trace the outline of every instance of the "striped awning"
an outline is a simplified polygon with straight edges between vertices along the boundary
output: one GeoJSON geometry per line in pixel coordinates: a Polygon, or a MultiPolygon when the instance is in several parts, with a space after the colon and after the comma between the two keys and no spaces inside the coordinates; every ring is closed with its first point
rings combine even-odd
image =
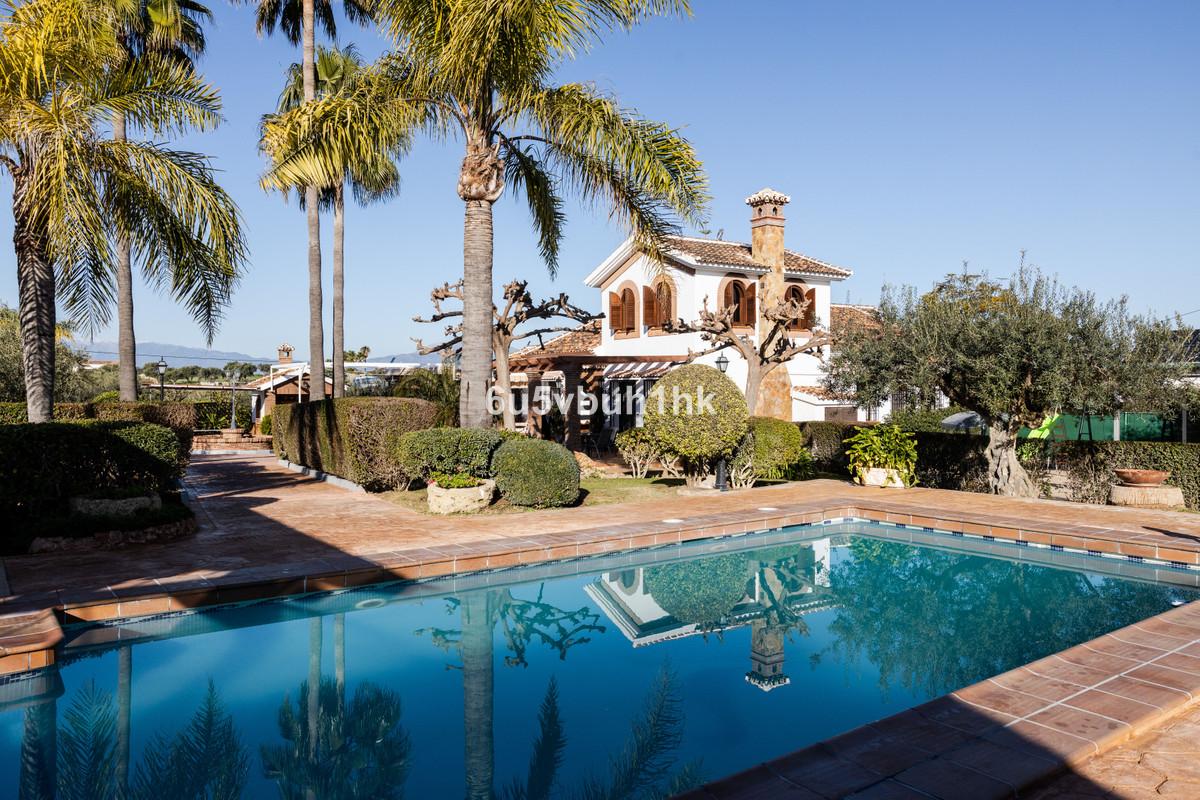
{"type": "Polygon", "coordinates": [[[621,362],[606,365],[602,374],[605,379],[639,379],[660,377],[672,368],[682,362],[674,361],[641,361],[637,362],[621,362]]]}

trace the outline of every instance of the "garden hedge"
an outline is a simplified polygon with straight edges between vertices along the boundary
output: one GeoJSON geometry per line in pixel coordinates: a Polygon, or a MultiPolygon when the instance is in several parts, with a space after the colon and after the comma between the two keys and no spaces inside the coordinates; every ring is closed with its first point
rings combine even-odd
{"type": "Polygon", "coordinates": [[[409,476],[428,480],[434,473],[455,474],[467,474],[483,478],[492,477],[492,457],[504,439],[500,432],[492,429],[437,427],[408,433],[398,438],[394,443],[394,457],[409,476]]]}
{"type": "MultiPolygon", "coordinates": [[[[174,431],[185,452],[190,452],[193,433],[197,419],[195,404],[184,402],[115,402],[69,403],[54,403],[54,421],[100,420],[106,421],[144,422],[162,425],[174,431]]],[[[0,402],[0,425],[27,423],[27,411],[25,402],[0,402]]]]}
{"type": "Polygon", "coordinates": [[[524,438],[507,440],[496,451],[491,462],[497,488],[503,497],[515,505],[541,508],[567,506],[575,503],[579,496],[580,469],[574,455],[566,447],[547,440],[524,438]]]}
{"type": "Polygon", "coordinates": [[[848,464],[845,440],[856,433],[856,428],[864,423],[844,423],[829,421],[810,421],[797,423],[803,437],[805,447],[810,451],[815,467],[828,472],[844,472],[848,464]]]}
{"type": "Polygon", "coordinates": [[[274,451],[281,458],[350,480],[373,492],[406,487],[412,476],[403,469],[394,452],[396,439],[408,432],[426,428],[433,424],[437,411],[434,405],[426,401],[408,398],[355,397],[311,402],[275,405],[273,412],[272,435],[274,451]]]}
{"type": "Polygon", "coordinates": [[[186,453],[175,434],[166,427],[149,423],[85,421],[74,423],[0,425],[0,515],[9,518],[63,512],[70,497],[108,490],[142,487],[151,490],[162,490],[182,474],[186,453]]]}
{"type": "Polygon", "coordinates": [[[771,417],[751,417],[749,423],[754,439],[753,464],[755,476],[761,479],[776,480],[780,479],[801,480],[812,477],[812,457],[805,447],[804,436],[795,424],[771,417]]]}
{"type": "Polygon", "coordinates": [[[1200,511],[1200,444],[1132,441],[1072,441],[1068,442],[1033,442],[1022,452],[1026,459],[1042,462],[1048,457],[1051,465],[1066,472],[1069,478],[1070,499],[1080,502],[1106,503],[1112,483],[1116,483],[1115,468],[1169,470],[1172,474],[1167,483],[1181,488],[1188,508],[1200,511]]]}

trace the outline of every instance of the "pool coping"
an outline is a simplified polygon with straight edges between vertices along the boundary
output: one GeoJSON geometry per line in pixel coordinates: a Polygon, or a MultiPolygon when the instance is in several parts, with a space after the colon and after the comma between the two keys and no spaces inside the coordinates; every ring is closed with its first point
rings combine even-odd
{"type": "MultiPolygon", "coordinates": [[[[747,797],[759,791],[837,797],[860,791],[927,791],[939,781],[975,780],[979,798],[1006,796],[1124,742],[1200,700],[1200,606],[1200,601],[1162,614],[751,769],[695,790],[693,798],[747,797]],[[843,780],[844,794],[828,793],[833,780],[843,780]],[[1101,708],[1075,707],[1070,700],[1101,708]]],[[[936,516],[914,515],[910,506],[859,496],[745,509],[685,518],[396,551],[374,555],[368,567],[360,555],[248,568],[207,576],[97,589],[29,594],[0,601],[0,678],[53,666],[63,624],[107,621],[388,582],[419,580],[523,566],[848,519],[909,526],[930,533],[1135,562],[1142,569],[1169,570],[1172,582],[1200,583],[1200,543],[1184,542],[1166,548],[1145,532],[1085,525],[1055,525],[995,514],[938,512],[936,516]]]]}

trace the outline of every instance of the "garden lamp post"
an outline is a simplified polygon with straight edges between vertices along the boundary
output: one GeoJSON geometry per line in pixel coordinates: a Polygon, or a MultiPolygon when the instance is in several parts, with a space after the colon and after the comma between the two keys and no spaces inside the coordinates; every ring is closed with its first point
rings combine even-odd
{"type": "MultiPolygon", "coordinates": [[[[718,460],[716,467],[715,489],[723,492],[728,490],[727,473],[727,466],[725,457],[723,454],[718,460]]],[[[730,362],[727,356],[722,351],[716,360],[716,365],[723,376],[726,372],[730,362]]]]}
{"type": "Polygon", "coordinates": [[[165,376],[168,366],[165,358],[160,356],[160,358],[156,365],[157,370],[160,382],[160,402],[165,402],[165,376]]]}

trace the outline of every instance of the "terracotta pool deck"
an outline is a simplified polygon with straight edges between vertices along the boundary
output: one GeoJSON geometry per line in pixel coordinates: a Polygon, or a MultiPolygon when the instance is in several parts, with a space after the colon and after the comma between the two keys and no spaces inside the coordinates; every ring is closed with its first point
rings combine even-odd
{"type": "MultiPolygon", "coordinates": [[[[192,538],[113,551],[9,557],[2,563],[10,594],[0,599],[0,675],[52,664],[62,622],[115,619],[295,593],[515,566],[850,517],[864,518],[1041,548],[1109,555],[1112,561],[1170,571],[1172,579],[1200,586],[1200,565],[1200,515],[1013,499],[926,489],[882,490],[823,480],[709,496],[466,518],[433,518],[291,472],[267,456],[196,456],[185,483],[201,524],[192,538]]],[[[704,788],[695,797],[907,797],[1005,797],[1156,729],[1200,699],[1200,603],[1170,612],[704,788]]]]}

